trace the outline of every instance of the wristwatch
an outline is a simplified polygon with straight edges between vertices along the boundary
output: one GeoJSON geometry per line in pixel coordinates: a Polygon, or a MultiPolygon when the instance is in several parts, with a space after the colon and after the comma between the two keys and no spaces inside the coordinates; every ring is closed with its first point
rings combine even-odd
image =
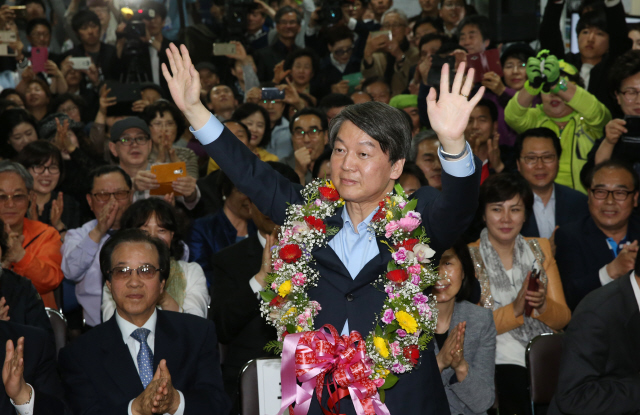
{"type": "Polygon", "coordinates": [[[445,160],[455,160],[459,159],[464,156],[467,151],[466,144],[465,147],[461,153],[457,154],[452,154],[445,152],[440,146],[440,151],[442,155],[445,160]]]}

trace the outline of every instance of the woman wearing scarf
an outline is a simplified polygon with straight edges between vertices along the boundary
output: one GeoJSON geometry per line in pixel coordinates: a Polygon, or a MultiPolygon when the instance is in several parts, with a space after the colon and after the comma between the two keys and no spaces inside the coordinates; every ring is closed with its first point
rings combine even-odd
{"type": "MultiPolygon", "coordinates": [[[[188,252],[184,252],[186,246],[182,241],[182,232],[179,225],[174,208],[164,200],[157,198],[150,198],[141,200],[131,205],[123,215],[121,219],[121,229],[139,228],[153,236],[162,240],[169,246],[171,255],[171,264],[170,275],[166,282],[163,293],[158,302],[157,306],[164,310],[188,313],[206,318],[210,299],[203,270],[199,264],[177,259],[182,258],[188,258],[188,252]]],[[[103,321],[110,319],[115,311],[115,302],[106,284],[103,288],[103,298],[101,306],[103,321]]]]}
{"type": "Polygon", "coordinates": [[[529,58],[526,69],[527,77],[524,87],[509,102],[505,110],[504,117],[508,125],[519,134],[531,128],[546,127],[554,131],[561,139],[562,151],[556,182],[580,191],[586,194],[586,190],[580,180],[580,173],[596,140],[602,137],[604,127],[612,119],[609,110],[591,94],[584,89],[576,68],[543,50],[535,57],[529,58]],[[531,104],[539,94],[543,103],[532,108],[531,104]]]}
{"type": "Polygon", "coordinates": [[[532,210],[533,194],[524,178],[515,173],[502,173],[489,177],[481,187],[479,207],[486,225],[479,240],[470,245],[470,251],[481,286],[480,305],[493,310],[494,321],[498,335],[496,342],[496,378],[497,394],[501,413],[530,413],[527,374],[525,363],[525,347],[537,335],[562,329],[570,321],[570,311],[566,303],[556,262],[552,254],[549,241],[544,238],[524,238],[519,234],[528,213],[532,210]],[[529,290],[530,270],[540,270],[539,290],[529,290]]]}

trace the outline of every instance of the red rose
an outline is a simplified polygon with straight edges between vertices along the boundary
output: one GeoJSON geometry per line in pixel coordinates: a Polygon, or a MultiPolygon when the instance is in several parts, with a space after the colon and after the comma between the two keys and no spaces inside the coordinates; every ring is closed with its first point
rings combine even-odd
{"type": "Polygon", "coordinates": [[[407,272],[403,269],[396,269],[398,270],[389,271],[386,275],[387,278],[393,282],[398,283],[405,282],[403,281],[407,280],[408,276],[407,272]]]}
{"type": "Polygon", "coordinates": [[[317,218],[313,216],[305,216],[304,219],[307,224],[312,228],[321,231],[322,233],[326,233],[326,226],[324,222],[320,219],[317,218]]]}
{"type": "Polygon", "coordinates": [[[399,248],[404,248],[409,251],[413,251],[414,246],[418,243],[419,243],[419,239],[413,238],[411,239],[405,240],[398,244],[393,247],[397,250],[401,249],[399,248]]]}
{"type": "MultiPolygon", "coordinates": [[[[386,216],[386,211],[381,207],[376,213],[372,219],[373,222],[375,222],[383,220],[386,216]]],[[[382,201],[381,203],[383,203],[382,201]]]]}
{"type": "Polygon", "coordinates": [[[280,249],[279,255],[281,259],[288,263],[292,263],[296,261],[296,260],[302,256],[302,252],[299,246],[294,244],[288,244],[280,249]]]}
{"type": "Polygon", "coordinates": [[[420,356],[420,352],[417,345],[412,345],[403,349],[403,354],[406,359],[410,361],[413,365],[417,364],[420,356]]]}
{"type": "Polygon", "coordinates": [[[331,201],[338,201],[340,197],[339,194],[336,189],[331,188],[327,187],[319,187],[319,191],[323,199],[331,201]]]}
{"type": "Polygon", "coordinates": [[[269,304],[271,306],[280,307],[286,302],[285,298],[282,297],[278,295],[272,299],[269,304]]]}

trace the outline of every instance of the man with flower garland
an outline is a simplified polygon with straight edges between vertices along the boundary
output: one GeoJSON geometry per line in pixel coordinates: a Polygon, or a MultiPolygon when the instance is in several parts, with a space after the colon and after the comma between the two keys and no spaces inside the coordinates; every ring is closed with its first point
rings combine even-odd
{"type": "MultiPolygon", "coordinates": [[[[381,103],[370,102],[347,107],[331,123],[329,137],[333,150],[331,161],[335,193],[324,197],[333,200],[339,195],[346,203],[326,219],[326,228],[338,230],[328,244],[310,251],[314,260],[313,267],[321,277],[308,293],[310,298],[323,306],[315,320],[315,329],[329,323],[346,334],[355,329],[364,337],[373,330],[387,294],[371,285],[384,272],[392,256],[383,239],[370,230],[376,225],[372,221],[386,195],[392,192],[396,181],[400,176],[411,142],[410,128],[405,117],[400,111],[381,103]]],[[[474,157],[463,135],[470,113],[482,96],[483,90],[468,101],[473,77],[471,72],[463,86],[463,63],[449,92],[448,66],[443,68],[440,98],[436,103],[435,89],[427,98],[431,126],[438,135],[441,145],[439,155],[443,168],[443,193],[428,187],[417,190],[412,197],[418,200],[414,210],[422,216],[422,225],[431,239],[430,246],[439,254],[450,247],[471,221],[477,206],[480,172],[479,160],[474,157]]],[[[259,209],[277,223],[284,223],[289,204],[304,204],[301,186],[295,185],[275,172],[241,144],[201,103],[199,98],[200,82],[184,45],[180,51],[172,44],[168,55],[171,68],[162,67],[174,101],[190,122],[195,136],[241,191],[249,196],[259,209]]],[[[441,414],[450,412],[431,344],[420,356],[420,366],[401,376],[399,382],[386,392],[386,406],[391,414],[441,414]]],[[[357,411],[349,399],[339,400],[339,411],[348,414],[363,413],[361,406],[357,411]]],[[[319,404],[313,401],[309,409],[311,414],[321,414],[319,404]]],[[[329,395],[325,387],[321,403],[325,406],[329,395]]],[[[410,351],[410,360],[415,361],[414,352],[410,351]]]]}

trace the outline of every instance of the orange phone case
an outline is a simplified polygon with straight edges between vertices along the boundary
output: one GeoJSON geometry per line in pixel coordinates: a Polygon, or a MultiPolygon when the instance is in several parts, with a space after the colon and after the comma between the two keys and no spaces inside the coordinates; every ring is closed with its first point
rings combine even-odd
{"type": "Polygon", "coordinates": [[[175,197],[182,196],[182,194],[174,191],[171,183],[180,177],[186,177],[187,175],[185,162],[176,162],[174,163],[160,164],[151,166],[150,171],[157,176],[156,178],[160,186],[158,188],[150,190],[150,195],[165,195],[173,192],[175,197]]]}

